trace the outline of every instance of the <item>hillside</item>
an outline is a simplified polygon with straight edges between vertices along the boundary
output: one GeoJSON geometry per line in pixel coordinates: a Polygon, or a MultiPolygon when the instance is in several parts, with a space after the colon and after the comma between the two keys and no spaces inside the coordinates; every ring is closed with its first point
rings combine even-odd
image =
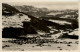
{"type": "Polygon", "coordinates": [[[15,14],[19,12],[17,9],[12,6],[5,3],[2,3],[2,15],[11,15],[15,14]]]}
{"type": "Polygon", "coordinates": [[[3,16],[2,16],[2,21],[4,22],[2,24],[3,25],[3,30],[2,33],[3,33],[3,37],[6,37],[11,35],[13,37],[17,35],[19,35],[20,36],[22,34],[22,35],[26,35],[26,34],[34,34],[34,33],[37,33],[37,31],[49,32],[50,29],[47,27],[47,25],[44,25],[45,23],[41,23],[42,20],[40,20],[32,16],[27,14],[25,15],[24,13],[21,13],[16,9],[15,8],[7,4],[3,4],[3,7],[5,7],[2,9],[7,8],[5,10],[3,10],[3,16]],[[5,11],[9,12],[9,13],[7,13],[5,11]],[[10,8],[10,10],[7,9],[10,8]],[[10,14],[12,14],[11,16],[10,14]],[[12,32],[11,34],[10,32],[12,32]],[[20,34],[17,34],[20,33],[20,34]],[[14,29],[12,30],[12,29],[14,29]],[[19,32],[17,33],[17,32],[19,32]],[[11,11],[12,10],[12,11],[11,11]],[[13,12],[13,13],[12,13],[13,12]],[[14,30],[14,31],[13,31],[14,30]],[[16,30],[17,30],[17,31],[16,30]]]}

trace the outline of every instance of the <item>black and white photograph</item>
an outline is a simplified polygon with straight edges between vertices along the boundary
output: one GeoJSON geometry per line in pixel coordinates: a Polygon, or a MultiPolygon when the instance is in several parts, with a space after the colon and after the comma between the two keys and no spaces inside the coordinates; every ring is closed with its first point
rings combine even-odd
{"type": "Polygon", "coordinates": [[[69,51],[73,50],[74,51],[79,49],[79,14],[78,3],[76,2],[3,2],[2,5],[2,50],[5,51],[33,51],[37,50],[38,51],[47,50],[45,51],[50,50],[60,50],[58,51],[63,50],[69,51]]]}

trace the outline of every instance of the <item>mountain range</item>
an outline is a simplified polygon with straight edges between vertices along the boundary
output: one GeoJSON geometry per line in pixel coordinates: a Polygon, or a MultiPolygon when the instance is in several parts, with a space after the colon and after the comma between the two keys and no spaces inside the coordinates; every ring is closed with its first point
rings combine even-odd
{"type": "MultiPolygon", "coordinates": [[[[59,16],[60,14],[56,16],[50,15],[46,15],[53,12],[51,11],[46,8],[36,8],[32,6],[25,6],[27,5],[21,6],[12,6],[8,4],[3,3],[2,6],[2,19],[3,23],[2,21],[3,28],[4,26],[2,33],[4,38],[5,37],[16,37],[21,35],[34,34],[38,34],[38,32],[42,32],[41,33],[43,32],[47,34],[48,33],[50,33],[51,29],[51,28],[48,27],[52,27],[52,29],[63,30],[66,31],[64,30],[70,29],[74,30],[74,29],[78,28],[78,23],[77,19],[72,19],[64,18],[59,18],[59,16]],[[60,21],[58,20],[62,21],[60,20],[65,21],[70,23],[72,24],[68,24],[68,23],[62,25],[58,23],[54,22],[52,22],[55,20],[56,20],[60,21]],[[53,21],[50,21],[48,20],[52,19],[53,21]],[[9,20],[6,20],[7,19],[9,20]],[[17,27],[18,26],[20,27],[17,27]]],[[[78,17],[76,13],[76,18],[78,17]]]]}

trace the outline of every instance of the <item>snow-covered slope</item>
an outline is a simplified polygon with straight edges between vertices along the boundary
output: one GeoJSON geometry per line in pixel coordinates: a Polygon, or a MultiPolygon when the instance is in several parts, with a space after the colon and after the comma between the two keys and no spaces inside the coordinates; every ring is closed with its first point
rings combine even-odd
{"type": "Polygon", "coordinates": [[[30,22],[31,19],[26,15],[22,14],[22,16],[19,16],[19,12],[18,14],[11,16],[2,16],[2,23],[3,27],[2,25],[3,29],[5,27],[22,27],[23,23],[22,24],[23,21],[30,22]]]}

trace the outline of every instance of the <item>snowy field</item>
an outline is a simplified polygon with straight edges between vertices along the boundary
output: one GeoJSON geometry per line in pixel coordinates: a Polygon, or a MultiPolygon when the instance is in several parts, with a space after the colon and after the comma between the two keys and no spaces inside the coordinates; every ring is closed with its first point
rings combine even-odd
{"type": "MultiPolygon", "coordinates": [[[[15,43],[9,43],[8,41],[13,39],[7,38],[3,38],[2,41],[3,41],[2,44],[3,51],[8,51],[6,50],[10,51],[8,50],[12,51],[16,50],[14,51],[25,51],[29,50],[27,51],[36,50],[69,50],[67,51],[74,50],[78,50],[78,40],[74,39],[55,39],[53,43],[46,43],[42,44],[42,46],[37,45],[39,44],[24,44],[20,45],[15,43]]],[[[14,40],[15,40],[15,39],[14,38],[14,40]]]]}

